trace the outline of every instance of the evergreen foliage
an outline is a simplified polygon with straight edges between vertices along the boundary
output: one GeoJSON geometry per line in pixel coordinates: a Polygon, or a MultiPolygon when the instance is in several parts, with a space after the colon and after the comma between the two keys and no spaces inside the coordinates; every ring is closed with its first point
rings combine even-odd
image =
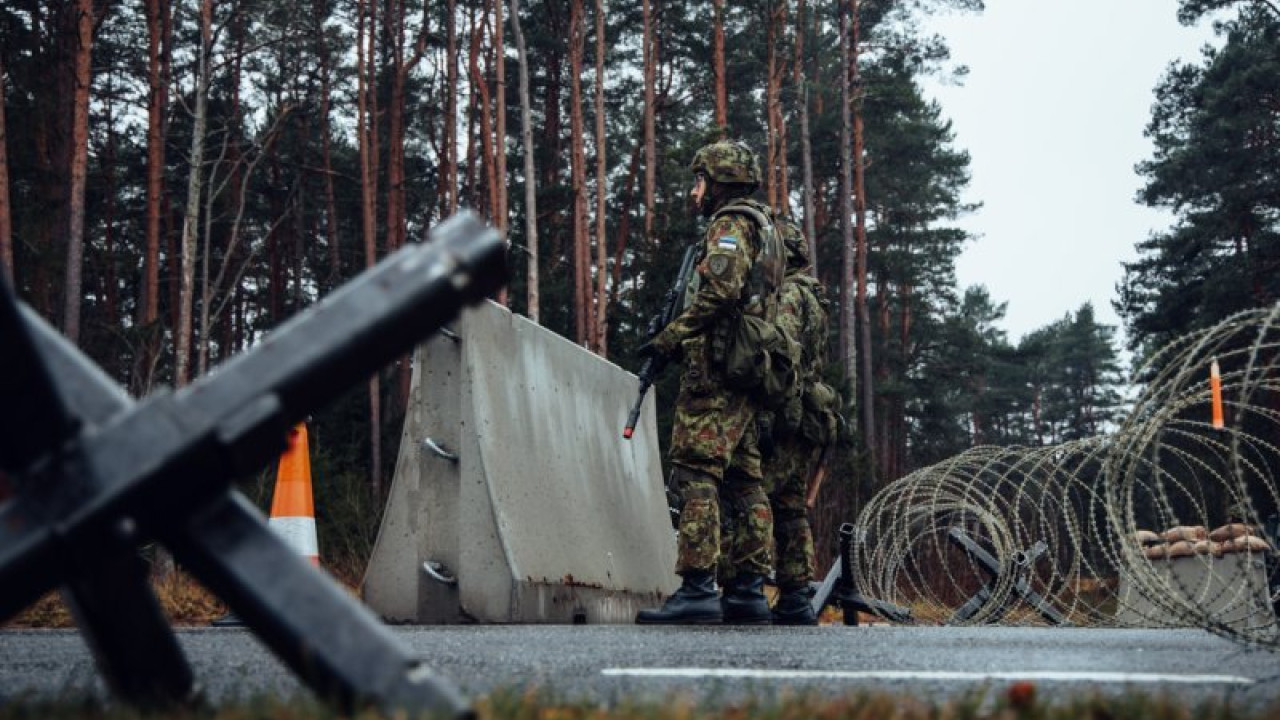
{"type": "MultiPolygon", "coordinates": [[[[457,57],[447,57],[447,4],[422,0],[215,1],[212,78],[195,278],[195,346],[212,368],[365,267],[356,47],[359,22],[373,23],[372,89],[378,254],[401,223],[410,242],[443,218],[451,188],[463,205],[493,217],[479,113],[492,112],[504,91],[512,311],[528,313],[522,140],[511,25],[498,27],[507,49],[506,78],[494,78],[493,0],[457,0],[457,57]],[[395,149],[389,124],[397,99],[404,104],[404,218],[386,211],[395,189],[388,168],[395,149]],[[457,98],[457,171],[446,166],[446,99],[457,98]],[[401,99],[393,82],[399,64],[420,58],[406,75],[401,99]],[[476,82],[488,83],[491,107],[481,108],[476,82]]],[[[935,10],[982,10],[981,0],[862,0],[859,106],[865,120],[870,309],[879,478],[858,477],[868,439],[845,438],[831,476],[849,485],[837,496],[842,520],[850,516],[857,494],[977,443],[1050,443],[1104,431],[1118,404],[1113,329],[1098,324],[1088,305],[1012,345],[999,328],[1005,307],[981,288],[958,288],[954,263],[971,239],[952,223],[971,208],[960,199],[968,181],[969,154],[958,147],[943,110],[923,96],[919,80],[927,74],[956,73],[942,38],[921,36],[921,15],[935,10]]],[[[789,176],[788,212],[802,215],[800,104],[809,101],[816,264],[837,306],[832,308],[834,343],[852,288],[841,287],[839,14],[850,4],[807,1],[804,12],[779,0],[725,3],[728,128],[716,128],[711,3],[651,0],[658,66],[653,237],[645,237],[641,0],[609,3],[607,13],[606,138],[593,138],[594,108],[585,102],[587,164],[605,153],[609,357],[633,369],[647,318],[657,309],[683,246],[698,237],[702,222],[688,210],[689,162],[697,148],[724,131],[763,152],[767,142],[765,83],[771,55],[779,63],[789,176]],[[793,83],[797,32],[806,87],[793,83]]],[[[1194,318],[1276,295],[1275,78],[1279,78],[1275,19],[1251,4],[1229,26],[1231,41],[1204,66],[1174,69],[1161,88],[1152,130],[1158,157],[1144,167],[1151,182],[1143,197],[1184,212],[1182,222],[1132,266],[1125,300],[1132,338],[1142,342],[1186,327],[1184,304],[1195,304],[1194,318]]],[[[141,4],[99,0],[94,51],[82,347],[138,394],[172,380],[179,252],[191,147],[197,46],[197,3],[175,2],[164,127],[159,256],[147,258],[148,24],[141,4]],[[159,264],[159,319],[141,315],[146,265],[159,264]]],[[[75,5],[69,0],[18,1],[0,7],[16,281],[21,296],[46,317],[59,317],[66,223],[70,52],[64,30],[75,5]]],[[[519,20],[529,51],[536,178],[541,324],[570,338],[575,333],[569,51],[566,31],[573,0],[522,3],[519,20]]],[[[368,399],[353,391],[314,421],[325,468],[333,477],[361,478],[369,462],[368,399]]],[[[383,453],[388,468],[400,435],[395,382],[384,382],[383,453]]],[[[582,78],[584,97],[595,82],[593,23],[589,21],[582,78]]],[[[658,385],[664,443],[674,377],[658,385]]],[[[1225,3],[1184,3],[1184,14],[1225,3]]]]}
{"type": "Polygon", "coordinates": [[[1155,145],[1154,156],[1137,167],[1147,181],[1138,198],[1149,206],[1170,208],[1175,214],[1177,224],[1138,243],[1138,260],[1127,264],[1116,307],[1125,321],[1131,346],[1145,357],[1180,335],[1210,326],[1239,311],[1269,305],[1280,299],[1280,114],[1280,13],[1259,2],[1183,2],[1179,16],[1190,21],[1216,8],[1239,7],[1238,14],[1217,24],[1225,40],[1221,48],[1205,48],[1200,62],[1171,65],[1155,90],[1156,99],[1147,133],[1155,145]]]}

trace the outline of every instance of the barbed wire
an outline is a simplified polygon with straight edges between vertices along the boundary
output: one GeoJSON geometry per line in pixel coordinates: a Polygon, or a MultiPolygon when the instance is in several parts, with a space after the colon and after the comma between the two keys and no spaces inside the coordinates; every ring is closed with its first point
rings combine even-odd
{"type": "Polygon", "coordinates": [[[1113,434],[1042,447],[976,447],[896,480],[872,497],[855,520],[860,532],[853,548],[854,581],[860,593],[909,609],[920,621],[946,623],[1041,623],[1162,627],[1199,627],[1250,645],[1280,649],[1280,628],[1273,607],[1273,585],[1280,585],[1274,534],[1280,514],[1280,306],[1234,314],[1212,328],[1182,337],[1155,354],[1134,375],[1145,388],[1113,434]]]}

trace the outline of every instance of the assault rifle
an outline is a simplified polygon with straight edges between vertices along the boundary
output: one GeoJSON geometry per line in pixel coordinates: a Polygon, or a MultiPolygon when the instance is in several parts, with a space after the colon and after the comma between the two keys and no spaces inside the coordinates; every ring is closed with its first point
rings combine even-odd
{"type": "MultiPolygon", "coordinates": [[[[678,275],[664,297],[664,305],[660,312],[651,317],[646,332],[646,341],[650,341],[678,316],[684,307],[685,292],[700,245],[692,242],[685,250],[678,275]]],[[[667,363],[666,359],[651,355],[645,359],[638,374],[639,386],[637,397],[628,417],[623,433],[624,439],[630,439],[638,422],[645,395],[658,375],[664,370],[667,363]]]]}

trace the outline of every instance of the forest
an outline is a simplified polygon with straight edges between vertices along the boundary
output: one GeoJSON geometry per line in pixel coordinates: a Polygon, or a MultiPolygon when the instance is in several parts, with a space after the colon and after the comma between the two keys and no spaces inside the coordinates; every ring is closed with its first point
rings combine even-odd
{"type": "MultiPolygon", "coordinates": [[[[1093,307],[1063,308],[1061,319],[1014,342],[999,328],[1006,306],[982,287],[959,287],[953,263],[971,238],[954,222],[974,208],[962,201],[971,158],[954,140],[945,112],[921,90],[924,77],[964,78],[943,37],[922,35],[920,18],[935,12],[982,12],[983,0],[436,0],[9,0],[0,7],[0,267],[18,295],[137,396],[184,384],[258,341],[282,321],[464,207],[482,214],[508,241],[511,281],[494,300],[632,371],[648,318],[657,310],[682,251],[701,229],[688,207],[689,161],[702,143],[740,137],[758,152],[766,175],[759,197],[801,224],[816,249],[816,269],[833,297],[829,378],[843,390],[846,422],[817,521],[836,525],[885,482],[976,445],[1045,445],[1103,433],[1123,411],[1127,377],[1115,328],[1097,322],[1093,307]]],[[[1116,299],[1130,353],[1141,361],[1171,339],[1247,308],[1275,303],[1280,286],[1280,9],[1273,0],[1180,0],[1166,9],[1187,24],[1212,19],[1221,42],[1192,63],[1172,63],[1156,88],[1147,132],[1156,150],[1138,169],[1145,183],[1136,201],[1173,210],[1174,226],[1134,242],[1139,258],[1126,266],[1116,299]]],[[[409,386],[406,357],[311,420],[320,512],[363,532],[321,540],[360,554],[387,490],[409,386]]],[[[658,385],[660,430],[668,428],[674,377],[658,385]]]]}

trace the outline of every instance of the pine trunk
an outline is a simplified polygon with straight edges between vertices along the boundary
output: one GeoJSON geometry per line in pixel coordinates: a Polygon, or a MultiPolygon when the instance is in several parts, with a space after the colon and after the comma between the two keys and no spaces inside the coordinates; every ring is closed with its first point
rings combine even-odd
{"type": "MultiPolygon", "coordinates": [[[[491,34],[494,63],[495,126],[494,130],[496,149],[495,166],[497,203],[493,215],[495,226],[504,242],[508,240],[509,206],[507,169],[506,164],[507,146],[506,113],[505,48],[503,15],[504,11],[503,0],[493,0],[494,17],[491,34]]],[[[497,301],[504,306],[509,306],[508,288],[504,283],[498,292],[497,301]]]]}
{"type": "Polygon", "coordinates": [[[7,151],[7,137],[5,123],[5,99],[7,80],[3,57],[0,57],[0,274],[13,286],[15,278],[12,238],[12,216],[10,200],[10,188],[7,151]]]}
{"type": "Polygon", "coordinates": [[[94,24],[93,0],[77,0],[75,9],[77,44],[74,54],[74,90],[70,163],[69,172],[70,181],[69,216],[64,294],[63,334],[74,344],[79,344],[83,274],[85,226],[85,196],[88,160],[89,105],[91,85],[91,59],[94,24]]]}
{"type": "Polygon", "coordinates": [[[480,163],[483,167],[487,198],[485,206],[492,221],[495,217],[498,207],[498,196],[495,153],[493,139],[492,116],[492,98],[490,93],[488,80],[480,69],[479,61],[484,40],[484,34],[490,25],[486,22],[476,26],[473,33],[469,67],[473,86],[476,90],[478,99],[476,110],[479,119],[480,163]]]}
{"type": "Polygon", "coordinates": [[[35,86],[46,90],[32,97],[35,117],[27,119],[33,152],[29,153],[34,171],[28,174],[32,187],[31,197],[36,206],[31,223],[15,252],[28,247],[31,252],[21,253],[23,284],[29,302],[40,316],[52,319],[60,315],[61,297],[56,295],[64,288],[64,266],[71,181],[69,176],[75,89],[75,58],[78,40],[75,3],[69,0],[53,3],[31,3],[32,27],[41,31],[33,37],[39,42],[26,64],[32,74],[35,86]]]}
{"type": "MultiPolygon", "coordinates": [[[[317,52],[320,64],[321,95],[319,116],[322,150],[322,166],[325,207],[325,235],[328,248],[329,272],[327,284],[330,289],[339,285],[341,277],[341,266],[340,237],[332,160],[332,128],[331,121],[332,99],[332,58],[324,30],[321,26],[316,32],[317,52]]],[[[312,7],[317,19],[324,16],[324,0],[315,0],[312,7]]]]}
{"type": "Polygon", "coordinates": [[[109,328],[121,327],[119,312],[119,285],[117,276],[116,253],[117,212],[118,196],[116,185],[116,173],[118,168],[117,137],[115,118],[115,99],[114,75],[109,73],[106,77],[107,81],[104,103],[105,118],[103,123],[107,136],[100,168],[103,191],[103,266],[101,272],[91,272],[91,277],[100,277],[99,284],[104,301],[104,311],[103,324],[109,328]]]}
{"type": "Polygon", "coordinates": [[[722,134],[727,133],[728,117],[727,84],[725,54],[725,31],[724,26],[725,0],[713,0],[713,43],[712,52],[715,89],[715,121],[722,134]]]}
{"type": "Polygon", "coordinates": [[[160,0],[147,0],[144,6],[148,35],[148,81],[145,247],[142,263],[142,296],[138,304],[137,319],[144,332],[130,380],[130,388],[134,394],[143,395],[149,392],[154,383],[154,371],[159,357],[162,338],[159,305],[163,208],[166,204],[165,173],[172,38],[171,4],[160,0]]]}
{"type": "Polygon", "coordinates": [[[642,0],[643,36],[643,74],[644,82],[643,135],[645,162],[644,191],[644,236],[647,244],[657,242],[654,233],[654,215],[656,203],[656,119],[656,66],[657,62],[652,13],[652,0],[642,0]]]}
{"type": "MultiPolygon", "coordinates": [[[[376,83],[372,82],[373,75],[375,24],[372,7],[375,0],[359,0],[357,7],[357,128],[361,182],[362,234],[366,267],[372,267],[377,261],[376,215],[376,105],[372,101],[376,91],[376,83]]],[[[368,386],[370,431],[370,490],[375,499],[381,498],[381,394],[379,377],[376,373],[370,378],[368,386]]]]}
{"type": "MultiPolygon", "coordinates": [[[[785,118],[782,96],[782,86],[786,73],[784,65],[785,61],[779,55],[776,71],[777,79],[775,83],[777,88],[775,101],[776,123],[778,130],[778,166],[777,171],[778,181],[779,211],[789,217],[791,217],[788,154],[788,125],[785,118]]],[[[781,0],[777,9],[776,23],[779,37],[785,37],[787,24],[788,0],[781,0]]]]}
{"type": "Polygon", "coordinates": [[[456,11],[456,0],[446,0],[446,79],[448,91],[445,95],[445,111],[443,139],[444,155],[442,162],[441,179],[443,186],[443,217],[450,217],[458,212],[457,119],[457,103],[455,90],[458,86],[457,30],[456,11]]]}
{"type": "Polygon", "coordinates": [[[389,0],[384,17],[385,30],[384,35],[389,45],[386,51],[390,53],[390,92],[386,109],[387,123],[387,177],[385,219],[385,245],[388,253],[393,252],[403,245],[405,214],[403,209],[405,197],[404,186],[404,137],[405,89],[406,75],[404,66],[405,58],[404,54],[405,10],[404,0],[389,0]]]}
{"type": "Polygon", "coordinates": [[[180,388],[189,382],[193,317],[194,275],[199,227],[200,203],[204,188],[203,165],[204,142],[207,124],[207,112],[210,78],[212,43],[212,0],[200,0],[200,44],[197,62],[197,74],[194,121],[192,134],[186,204],[181,237],[178,312],[175,334],[174,385],[180,388]]]}
{"type": "Polygon", "coordinates": [[[536,324],[539,320],[539,265],[536,190],[536,173],[533,142],[527,49],[519,17],[519,0],[511,0],[511,27],[516,44],[519,67],[519,91],[521,111],[521,128],[524,157],[523,175],[525,190],[525,220],[527,255],[527,315],[536,324]]]}
{"type": "Polygon", "coordinates": [[[584,119],[582,109],[581,77],[585,42],[585,22],[583,0],[571,0],[569,25],[571,182],[573,202],[572,231],[575,281],[574,287],[575,337],[578,344],[590,347],[593,341],[593,314],[590,307],[590,256],[586,212],[584,119]]]}
{"type": "Polygon", "coordinates": [[[850,46],[851,61],[850,70],[854,92],[853,101],[853,142],[854,206],[856,217],[856,306],[858,334],[856,351],[859,361],[860,421],[866,445],[870,454],[869,463],[873,478],[875,473],[876,427],[874,421],[874,381],[872,373],[871,335],[867,293],[867,253],[865,175],[862,103],[865,96],[858,66],[860,34],[860,22],[858,14],[858,0],[850,0],[852,24],[850,46]]]}
{"type": "Polygon", "coordinates": [[[596,336],[595,351],[603,357],[608,357],[607,328],[608,306],[607,281],[608,277],[607,258],[607,234],[606,203],[608,190],[607,179],[607,146],[604,91],[606,42],[605,9],[605,0],[596,0],[595,13],[596,57],[595,111],[596,171],[596,281],[595,302],[596,317],[595,326],[596,336]]]}
{"type": "MultiPolygon", "coordinates": [[[[408,76],[420,55],[416,52],[413,58],[405,58],[405,0],[394,0],[388,4],[384,22],[387,28],[386,36],[391,48],[391,89],[387,111],[388,123],[387,156],[387,184],[385,216],[386,252],[393,253],[405,244],[407,233],[406,194],[405,187],[406,87],[408,76]]],[[[396,361],[394,375],[394,404],[398,415],[402,415],[407,407],[411,386],[411,360],[406,354],[396,361]]]]}
{"type": "Polygon", "coordinates": [[[841,100],[840,173],[840,191],[839,210],[842,240],[842,277],[839,290],[840,306],[839,343],[842,371],[846,386],[854,393],[850,404],[856,409],[857,371],[853,296],[855,283],[855,272],[852,188],[853,180],[853,121],[851,111],[853,102],[849,71],[851,64],[851,49],[848,13],[843,11],[839,13],[840,25],[842,71],[840,81],[841,100]]]}
{"type": "MultiPolygon", "coordinates": [[[[616,296],[621,287],[623,263],[629,238],[632,213],[623,211],[620,216],[614,253],[613,280],[612,295],[616,296]]],[[[629,164],[627,176],[621,194],[621,207],[628,208],[633,207],[635,185],[639,171],[640,157],[644,147],[641,143],[637,143],[631,157],[629,164]]]]}
{"type": "MultiPolygon", "coordinates": [[[[900,361],[898,367],[899,374],[903,375],[910,366],[912,355],[912,339],[913,322],[912,305],[914,301],[914,287],[909,283],[902,288],[899,328],[900,361]]],[[[893,466],[881,474],[887,482],[899,478],[906,472],[905,461],[907,457],[905,409],[905,398],[901,398],[895,403],[893,421],[895,441],[892,446],[893,452],[893,466]]]]}
{"type": "Polygon", "coordinates": [[[466,139],[465,174],[463,185],[468,203],[472,208],[484,213],[489,211],[488,202],[482,202],[477,190],[477,183],[479,160],[478,156],[477,126],[479,89],[475,80],[475,76],[469,69],[478,62],[477,58],[479,51],[479,29],[474,7],[469,14],[470,30],[469,34],[468,69],[466,77],[469,84],[468,103],[466,112],[467,124],[466,139]]]}
{"type": "MultiPolygon", "coordinates": [[[[875,387],[887,387],[889,382],[891,352],[889,340],[892,335],[892,318],[890,298],[894,290],[893,286],[882,278],[878,278],[877,291],[874,304],[876,327],[883,341],[882,350],[874,356],[873,374],[875,387]]],[[[880,469],[884,471],[886,459],[890,456],[888,418],[892,417],[891,397],[875,397],[874,401],[876,410],[875,416],[881,418],[881,425],[877,430],[876,436],[877,444],[874,457],[882,463],[880,469]]],[[[885,244],[881,242],[880,249],[882,253],[885,249],[885,244]]]]}
{"type": "Polygon", "coordinates": [[[809,110],[809,88],[804,67],[804,49],[806,10],[805,0],[799,0],[796,17],[794,69],[794,82],[799,98],[800,109],[799,116],[801,139],[801,154],[803,206],[803,227],[810,251],[811,265],[811,272],[814,278],[819,278],[819,260],[815,227],[814,185],[809,110]]]}
{"type": "Polygon", "coordinates": [[[159,251],[161,242],[161,213],[164,183],[169,77],[169,56],[171,24],[170,3],[159,0],[147,0],[144,6],[148,31],[148,103],[147,170],[145,252],[143,260],[143,299],[139,306],[139,322],[145,326],[158,320],[159,277],[160,271],[159,251]]]}
{"type": "Polygon", "coordinates": [[[778,36],[775,9],[771,1],[766,7],[766,68],[764,100],[765,100],[764,114],[766,130],[766,146],[763,171],[763,184],[767,204],[776,212],[780,210],[779,188],[776,175],[780,129],[776,111],[780,93],[777,51],[778,36]]]}

